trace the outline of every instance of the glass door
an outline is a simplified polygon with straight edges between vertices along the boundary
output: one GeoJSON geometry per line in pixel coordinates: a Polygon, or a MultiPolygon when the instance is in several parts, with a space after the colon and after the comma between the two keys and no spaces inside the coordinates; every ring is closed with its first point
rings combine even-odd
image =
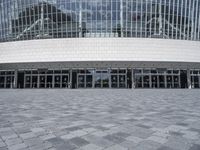
{"type": "Polygon", "coordinates": [[[92,88],[93,78],[93,76],[91,75],[86,75],[86,88],[92,88]]]}
{"type": "Polygon", "coordinates": [[[0,76],[0,88],[4,88],[5,78],[4,76],[0,76]]]}
{"type": "Polygon", "coordinates": [[[102,85],[101,87],[104,88],[109,88],[109,76],[108,71],[102,71],[101,75],[102,85]]]}
{"type": "Polygon", "coordinates": [[[40,75],[39,78],[39,88],[45,88],[45,79],[46,81],[45,75],[40,75]]]}
{"type": "Polygon", "coordinates": [[[159,75],[159,88],[165,88],[165,79],[164,75],[159,75]]]}
{"type": "Polygon", "coordinates": [[[78,75],[78,88],[84,88],[85,86],[85,75],[78,75]]]}
{"type": "Polygon", "coordinates": [[[151,77],[152,81],[152,88],[158,88],[158,80],[157,75],[152,75],[152,79],[151,77]]]}
{"type": "Polygon", "coordinates": [[[31,88],[31,76],[25,76],[25,88],[31,88]]]}
{"type": "Polygon", "coordinates": [[[54,87],[56,88],[60,88],[61,86],[61,76],[59,75],[55,75],[54,78],[55,83],[54,81],[54,87]]]}
{"type": "Polygon", "coordinates": [[[95,78],[95,88],[101,88],[102,87],[101,84],[101,71],[96,71],[95,78]]]}
{"type": "Polygon", "coordinates": [[[32,88],[37,88],[38,76],[32,76],[32,88]]]}
{"type": "Polygon", "coordinates": [[[46,88],[52,88],[53,76],[51,75],[47,75],[46,88]]]}
{"type": "Polygon", "coordinates": [[[126,88],[126,75],[119,75],[119,88],[126,88]]]}
{"type": "Polygon", "coordinates": [[[111,75],[111,87],[114,88],[118,88],[118,75],[111,75]]]}
{"type": "Polygon", "coordinates": [[[69,81],[68,75],[62,75],[62,88],[67,88],[68,86],[68,79],[69,81]]]}

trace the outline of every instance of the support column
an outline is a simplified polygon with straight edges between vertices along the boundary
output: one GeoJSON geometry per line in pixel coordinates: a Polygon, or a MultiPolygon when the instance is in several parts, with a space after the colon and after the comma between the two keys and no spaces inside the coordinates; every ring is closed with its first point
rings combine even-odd
{"type": "Polygon", "coordinates": [[[18,71],[16,69],[14,72],[14,83],[13,88],[17,88],[17,75],[18,71]]]}
{"type": "Polygon", "coordinates": [[[95,72],[96,70],[94,68],[93,73],[92,84],[92,88],[95,88],[95,75],[96,77],[95,72]]]}
{"type": "Polygon", "coordinates": [[[53,70],[52,79],[52,88],[54,88],[55,83],[55,79],[54,72],[53,70]]]}
{"type": "Polygon", "coordinates": [[[152,74],[150,72],[149,79],[149,87],[152,88],[152,74]]]}
{"type": "Polygon", "coordinates": [[[187,69],[187,79],[188,85],[188,89],[192,89],[191,80],[190,69],[187,69]]]}
{"type": "Polygon", "coordinates": [[[108,69],[109,81],[109,88],[111,88],[111,68],[108,69]]]}
{"type": "Polygon", "coordinates": [[[72,88],[72,69],[70,69],[70,77],[69,88],[73,89],[72,88]]]}
{"type": "Polygon", "coordinates": [[[133,68],[131,68],[131,72],[132,82],[132,89],[135,89],[135,80],[133,68]]]}
{"type": "Polygon", "coordinates": [[[164,77],[164,83],[165,81],[164,85],[165,83],[165,88],[167,88],[167,72],[165,72],[164,77]]]}
{"type": "Polygon", "coordinates": [[[40,88],[40,79],[39,70],[38,73],[38,77],[37,84],[37,88],[40,88]]]}

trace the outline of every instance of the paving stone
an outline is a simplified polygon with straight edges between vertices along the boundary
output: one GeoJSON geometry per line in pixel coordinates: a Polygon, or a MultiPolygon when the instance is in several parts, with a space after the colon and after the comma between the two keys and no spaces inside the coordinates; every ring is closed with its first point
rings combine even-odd
{"type": "Polygon", "coordinates": [[[89,135],[82,137],[87,140],[87,141],[100,147],[101,147],[105,148],[110,146],[113,145],[114,145],[114,143],[108,140],[107,139],[92,135],[89,135]]]}
{"type": "Polygon", "coordinates": [[[20,134],[20,138],[21,137],[24,139],[28,139],[36,137],[34,133],[32,132],[27,132],[29,133],[20,134]]]}
{"type": "Polygon", "coordinates": [[[122,146],[129,149],[130,150],[134,149],[137,145],[137,143],[135,143],[132,141],[127,140],[119,144],[122,146]]]}
{"type": "Polygon", "coordinates": [[[196,144],[192,145],[192,147],[188,150],[200,150],[200,144],[196,144]]]}
{"type": "Polygon", "coordinates": [[[82,138],[78,137],[74,138],[73,137],[70,141],[75,144],[75,145],[79,147],[89,144],[89,142],[82,138]]]}
{"type": "Polygon", "coordinates": [[[166,146],[162,146],[156,150],[175,150],[171,148],[166,146]]]}
{"type": "Polygon", "coordinates": [[[89,144],[87,145],[86,145],[80,148],[80,150],[102,150],[103,148],[93,144],[89,144]]]}
{"type": "Polygon", "coordinates": [[[180,137],[169,137],[168,141],[164,144],[166,146],[171,148],[175,150],[181,150],[179,149],[184,150],[188,150],[191,146],[190,140],[189,142],[187,139],[180,137]]]}
{"type": "Polygon", "coordinates": [[[0,150],[4,150],[8,148],[24,150],[33,149],[43,150],[52,149],[75,149],[73,150],[90,149],[94,150],[98,149],[115,148],[139,150],[194,150],[199,149],[200,137],[200,121],[199,117],[200,111],[199,107],[200,103],[199,99],[200,95],[198,90],[181,90],[171,89],[165,90],[159,89],[155,90],[151,89],[134,90],[120,89],[116,90],[108,89],[83,89],[69,90],[63,89],[11,90],[3,90],[0,90],[1,99],[0,97],[0,150]]]}
{"type": "Polygon", "coordinates": [[[18,144],[23,143],[23,142],[21,138],[14,138],[12,139],[8,139],[4,142],[9,146],[10,146],[18,144]]]}
{"type": "Polygon", "coordinates": [[[135,143],[139,143],[143,141],[144,141],[144,139],[133,136],[130,136],[126,138],[126,139],[131,141],[135,143]]]}
{"type": "Polygon", "coordinates": [[[134,149],[135,150],[157,150],[160,146],[161,148],[161,144],[160,144],[156,142],[146,140],[142,142],[137,145],[134,149]]]}
{"type": "Polygon", "coordinates": [[[128,148],[123,147],[119,145],[115,145],[113,146],[112,146],[108,148],[104,149],[107,150],[128,150],[128,148]]]}
{"type": "Polygon", "coordinates": [[[58,145],[63,144],[66,142],[64,140],[58,137],[53,138],[46,140],[54,145],[58,145]]]}
{"type": "Polygon", "coordinates": [[[19,144],[13,145],[9,147],[8,146],[9,150],[21,150],[27,148],[27,147],[28,146],[23,143],[19,144]]]}
{"type": "Polygon", "coordinates": [[[151,136],[146,139],[149,140],[162,144],[166,143],[168,140],[165,138],[157,136],[151,136]]]}
{"type": "Polygon", "coordinates": [[[8,148],[6,147],[0,147],[0,150],[8,150],[8,148]]]}
{"type": "Polygon", "coordinates": [[[69,142],[66,142],[55,146],[56,149],[59,150],[73,150],[77,148],[76,146],[69,142]]]}
{"type": "Polygon", "coordinates": [[[108,135],[104,137],[106,139],[112,142],[120,144],[118,143],[120,143],[124,141],[125,141],[125,139],[121,137],[114,135],[108,135]]]}
{"type": "Polygon", "coordinates": [[[3,141],[0,141],[0,148],[3,147],[7,146],[6,145],[3,141]]]}
{"type": "Polygon", "coordinates": [[[122,138],[126,138],[126,137],[130,136],[130,134],[123,132],[118,132],[112,135],[114,135],[122,138]]]}

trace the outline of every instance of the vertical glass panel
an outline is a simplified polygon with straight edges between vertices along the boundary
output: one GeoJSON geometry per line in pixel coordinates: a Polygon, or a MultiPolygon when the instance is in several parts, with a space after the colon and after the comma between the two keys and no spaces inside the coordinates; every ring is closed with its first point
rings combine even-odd
{"type": "Polygon", "coordinates": [[[46,88],[52,88],[53,76],[51,75],[47,75],[46,79],[47,77],[46,81],[47,79],[46,84],[46,88]]]}
{"type": "Polygon", "coordinates": [[[163,75],[160,75],[159,78],[159,88],[165,88],[165,80],[163,75]]]}
{"type": "Polygon", "coordinates": [[[101,71],[96,71],[95,78],[95,88],[101,88],[102,87],[101,80],[101,71]]]}
{"type": "Polygon", "coordinates": [[[143,86],[142,80],[142,76],[138,75],[135,76],[136,88],[142,88],[143,86]]]}
{"type": "Polygon", "coordinates": [[[45,88],[45,78],[46,80],[45,76],[40,76],[39,79],[39,87],[41,88],[45,88]]]}
{"type": "Polygon", "coordinates": [[[126,86],[126,75],[119,75],[119,88],[125,88],[126,86]]]}
{"type": "Polygon", "coordinates": [[[38,78],[38,76],[32,76],[32,88],[37,88],[38,78]]]}
{"type": "Polygon", "coordinates": [[[31,76],[25,76],[25,88],[31,88],[31,76]]]}
{"type": "Polygon", "coordinates": [[[158,76],[152,75],[151,78],[152,84],[152,88],[158,88],[158,76]]]}
{"type": "Polygon", "coordinates": [[[150,76],[146,75],[144,76],[143,77],[143,87],[145,88],[149,88],[150,86],[149,80],[150,82],[149,77],[150,76]]]}
{"type": "Polygon", "coordinates": [[[169,76],[168,74],[167,79],[167,88],[173,88],[173,83],[172,76],[169,76]]]}
{"type": "Polygon", "coordinates": [[[84,88],[85,86],[85,75],[78,75],[78,88],[84,88]]]}
{"type": "Polygon", "coordinates": [[[62,75],[62,88],[67,88],[68,86],[68,75],[62,75]]]}
{"type": "Polygon", "coordinates": [[[109,77],[108,73],[102,73],[101,77],[102,83],[102,88],[109,88],[109,77]]]}
{"type": "Polygon", "coordinates": [[[92,88],[93,78],[93,76],[91,75],[86,75],[86,88],[92,88]]]}
{"type": "Polygon", "coordinates": [[[0,76],[0,88],[4,88],[5,78],[4,76],[0,76]]]}
{"type": "Polygon", "coordinates": [[[118,75],[111,75],[111,87],[114,88],[118,88],[118,75]]]}
{"type": "Polygon", "coordinates": [[[61,76],[59,75],[55,75],[54,78],[54,87],[56,88],[60,88],[61,86],[61,76]]]}

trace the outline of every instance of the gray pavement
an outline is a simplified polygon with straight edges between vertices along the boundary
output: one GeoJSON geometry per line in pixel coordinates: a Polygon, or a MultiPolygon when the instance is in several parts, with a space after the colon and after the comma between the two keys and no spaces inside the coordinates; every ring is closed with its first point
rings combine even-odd
{"type": "Polygon", "coordinates": [[[200,150],[200,90],[109,90],[68,90],[63,89],[38,90],[0,90],[0,150],[57,150],[146,150],[200,150]]]}

